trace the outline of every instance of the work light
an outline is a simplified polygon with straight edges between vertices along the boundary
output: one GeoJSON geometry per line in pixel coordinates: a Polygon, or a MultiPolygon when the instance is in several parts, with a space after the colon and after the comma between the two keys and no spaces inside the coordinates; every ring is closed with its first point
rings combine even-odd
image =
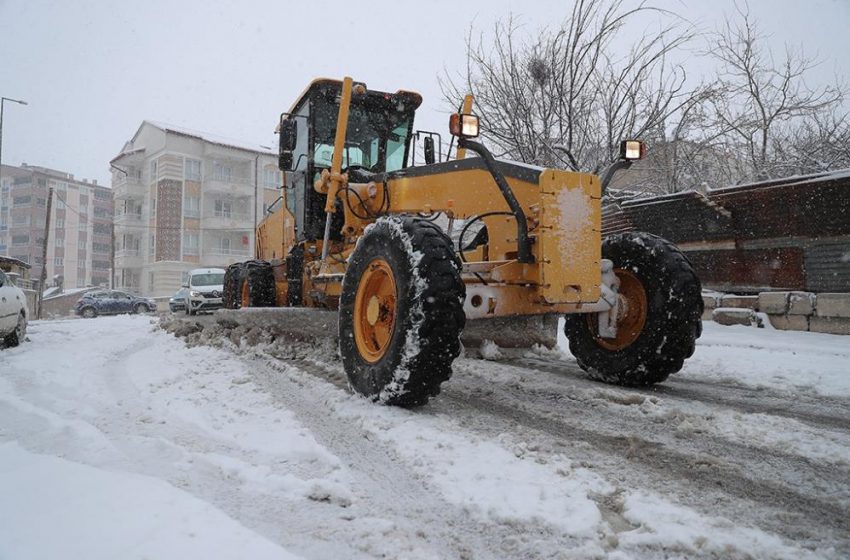
{"type": "Polygon", "coordinates": [[[479,119],[476,115],[455,113],[450,116],[450,131],[452,135],[467,138],[476,138],[479,134],[479,119]]]}

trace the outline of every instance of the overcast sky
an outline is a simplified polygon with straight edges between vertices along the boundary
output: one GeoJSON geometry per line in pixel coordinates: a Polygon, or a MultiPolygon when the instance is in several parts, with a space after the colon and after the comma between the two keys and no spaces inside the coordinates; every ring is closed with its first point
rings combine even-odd
{"type": "MultiPolygon", "coordinates": [[[[311,78],[350,76],[380,90],[412,89],[423,94],[424,101],[417,118],[417,127],[445,131],[447,122],[436,76],[464,67],[464,37],[470,25],[485,30],[510,13],[520,16],[528,32],[559,22],[569,12],[570,1],[492,0],[393,2],[253,1],[76,1],[0,0],[0,96],[25,99],[30,106],[6,104],[3,128],[3,163],[41,165],[109,184],[109,161],[147,118],[252,143],[275,145],[273,130],[279,113],[287,109],[311,78]]],[[[822,83],[840,75],[850,77],[850,0],[749,0],[750,9],[775,46],[801,45],[824,62],[812,77],[822,83]]],[[[732,0],[657,0],[656,5],[668,7],[709,30],[735,9],[732,0]]]]}

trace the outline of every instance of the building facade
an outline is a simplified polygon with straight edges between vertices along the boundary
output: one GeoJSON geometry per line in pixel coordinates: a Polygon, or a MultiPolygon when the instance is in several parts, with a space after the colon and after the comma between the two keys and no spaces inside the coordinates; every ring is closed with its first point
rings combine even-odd
{"type": "Polygon", "coordinates": [[[200,267],[222,267],[253,257],[256,224],[263,218],[265,209],[277,199],[280,193],[281,178],[275,153],[270,148],[244,146],[209,135],[145,120],[131,139],[111,162],[113,169],[112,184],[115,196],[115,287],[154,298],[172,295],[184,281],[189,270],[200,267]]]}
{"type": "Polygon", "coordinates": [[[48,191],[52,186],[54,193],[47,249],[47,284],[52,285],[60,284],[66,288],[109,285],[112,250],[112,225],[113,205],[111,189],[92,181],[75,179],[71,173],[23,164],[19,167],[3,165],[0,188],[0,255],[7,255],[32,265],[31,279],[40,279],[43,266],[43,250],[48,191]]]}

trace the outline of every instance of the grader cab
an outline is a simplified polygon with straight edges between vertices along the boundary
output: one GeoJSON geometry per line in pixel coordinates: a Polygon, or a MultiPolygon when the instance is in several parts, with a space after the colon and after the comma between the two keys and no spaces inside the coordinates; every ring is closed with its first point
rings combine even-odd
{"type": "Polygon", "coordinates": [[[565,317],[564,328],[572,354],[593,379],[632,386],[658,383],[681,368],[700,334],[702,306],[699,281],[685,256],[667,241],[648,234],[623,234],[601,239],[601,200],[603,187],[614,171],[643,156],[643,144],[624,141],[621,159],[604,177],[498,160],[477,140],[479,124],[467,97],[462,111],[450,117],[450,133],[458,140],[454,157],[437,162],[432,133],[425,134],[425,165],[413,166],[414,115],[422,97],[410,91],[378,92],[349,79],[313,81],[279,122],[280,160],[284,181],[280,201],[257,228],[256,260],[231,265],[225,278],[225,307],[302,307],[338,310],[339,351],[352,389],[361,394],[387,404],[413,406],[425,403],[450,376],[465,325],[491,325],[500,345],[513,332],[526,344],[544,341],[554,345],[557,318],[565,317]],[[532,331],[549,328],[542,339],[532,331]]]}

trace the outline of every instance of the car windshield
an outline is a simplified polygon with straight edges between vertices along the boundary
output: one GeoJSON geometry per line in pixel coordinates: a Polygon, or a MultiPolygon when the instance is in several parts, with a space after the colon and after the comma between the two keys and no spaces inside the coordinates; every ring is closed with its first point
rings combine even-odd
{"type": "Polygon", "coordinates": [[[207,274],[199,274],[191,276],[191,286],[206,286],[223,285],[224,273],[209,273],[207,274]]]}

